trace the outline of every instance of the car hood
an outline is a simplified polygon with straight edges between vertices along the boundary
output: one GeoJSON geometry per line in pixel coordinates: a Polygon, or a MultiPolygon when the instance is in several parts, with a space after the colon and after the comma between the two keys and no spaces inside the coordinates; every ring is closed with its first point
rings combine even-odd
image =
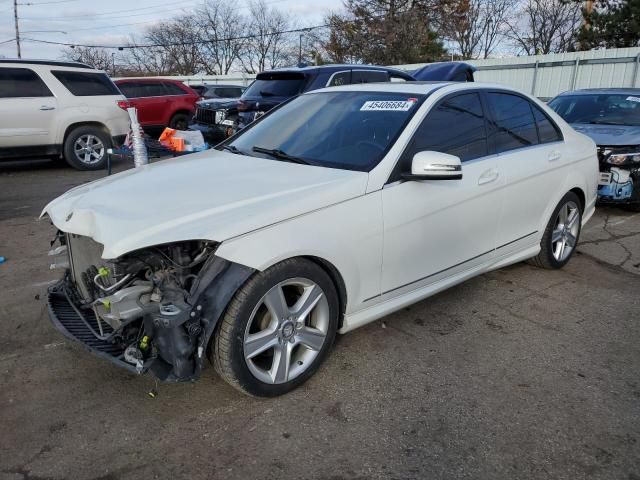
{"type": "Polygon", "coordinates": [[[588,136],[599,146],[625,146],[640,145],[640,127],[636,126],[610,125],[578,124],[570,124],[575,130],[588,136]]]}
{"type": "Polygon", "coordinates": [[[212,109],[219,109],[232,107],[238,105],[239,98],[232,99],[207,99],[199,101],[196,105],[201,108],[212,109]]]}
{"type": "Polygon", "coordinates": [[[174,159],[166,160],[130,170],[74,188],[51,202],[42,211],[48,214],[55,226],[62,231],[90,237],[104,246],[103,258],[115,258],[127,252],[154,245],[179,241],[199,239],[220,242],[275,223],[365,194],[368,173],[303,165],[214,151],[208,151],[174,159]]]}

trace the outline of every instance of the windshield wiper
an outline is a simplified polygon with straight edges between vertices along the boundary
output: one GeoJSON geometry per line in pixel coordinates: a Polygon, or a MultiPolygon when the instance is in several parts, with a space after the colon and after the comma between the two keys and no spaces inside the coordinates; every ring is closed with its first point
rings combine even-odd
{"type": "Polygon", "coordinates": [[[290,155],[283,151],[279,149],[270,149],[258,146],[254,146],[252,149],[254,152],[266,154],[273,156],[273,157],[294,163],[309,165],[311,163],[301,158],[290,155]]]}
{"type": "Polygon", "coordinates": [[[235,154],[239,154],[243,155],[244,153],[236,147],[232,145],[224,145],[221,149],[229,151],[235,154]]]}

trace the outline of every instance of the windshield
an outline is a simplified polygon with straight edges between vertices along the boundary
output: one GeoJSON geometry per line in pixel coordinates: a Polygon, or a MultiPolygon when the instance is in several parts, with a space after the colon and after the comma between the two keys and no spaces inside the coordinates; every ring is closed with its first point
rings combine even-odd
{"type": "Polygon", "coordinates": [[[617,125],[623,125],[640,126],[640,93],[638,96],[623,94],[586,94],[556,97],[548,105],[565,120],[570,123],[617,125]]]}
{"type": "Polygon", "coordinates": [[[266,97],[270,96],[287,97],[295,96],[301,92],[305,81],[304,75],[295,73],[296,74],[260,74],[257,78],[247,89],[244,93],[242,97],[266,97]]]}
{"type": "Polygon", "coordinates": [[[369,171],[381,160],[417,109],[425,96],[368,92],[323,92],[303,95],[291,101],[240,133],[227,147],[244,154],[286,160],[285,155],[299,161],[314,165],[360,171],[369,171]],[[279,152],[277,155],[266,153],[266,149],[279,152]]]}

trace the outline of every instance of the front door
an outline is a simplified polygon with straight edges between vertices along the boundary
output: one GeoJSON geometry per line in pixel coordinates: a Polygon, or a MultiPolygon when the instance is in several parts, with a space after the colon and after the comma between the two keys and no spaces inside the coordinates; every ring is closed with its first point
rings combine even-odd
{"type": "Polygon", "coordinates": [[[448,276],[490,262],[493,256],[503,201],[504,180],[499,168],[497,157],[490,152],[487,140],[487,127],[480,95],[476,92],[448,96],[430,111],[416,133],[392,177],[382,192],[384,227],[382,294],[397,294],[416,289],[448,276]],[[462,162],[463,179],[459,180],[395,181],[401,171],[410,171],[411,159],[417,151],[438,151],[458,156],[462,162]]]}

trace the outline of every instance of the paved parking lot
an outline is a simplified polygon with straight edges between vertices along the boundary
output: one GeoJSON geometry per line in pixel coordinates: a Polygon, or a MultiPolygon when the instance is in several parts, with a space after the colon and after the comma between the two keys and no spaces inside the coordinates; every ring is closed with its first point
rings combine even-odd
{"type": "Polygon", "coordinates": [[[564,271],[545,271],[521,264],[484,275],[340,338],[327,363],[306,385],[285,397],[261,401],[243,396],[207,370],[197,384],[160,386],[157,399],[146,394],[155,385],[151,377],[135,377],[88,354],[80,346],[66,341],[48,322],[45,300],[46,285],[60,273],[49,271],[47,253],[53,232],[47,221],[36,220],[46,201],[77,184],[99,177],[104,173],[84,173],[46,164],[0,166],[0,254],[8,258],[0,267],[0,480],[188,478],[193,479],[452,479],[640,479],[640,215],[616,209],[601,209],[583,232],[578,254],[564,271]]]}

